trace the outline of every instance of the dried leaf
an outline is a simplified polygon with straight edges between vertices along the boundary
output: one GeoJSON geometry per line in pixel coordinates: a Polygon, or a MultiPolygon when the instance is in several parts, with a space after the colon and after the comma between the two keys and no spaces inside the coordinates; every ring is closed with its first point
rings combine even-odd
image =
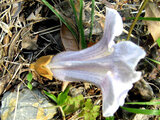
{"type": "Polygon", "coordinates": [[[114,5],[109,2],[105,0],[104,0],[99,1],[103,4],[105,4],[106,7],[113,8],[116,6],[114,5]]]}
{"type": "Polygon", "coordinates": [[[10,28],[7,24],[1,21],[0,22],[0,26],[4,32],[8,33],[9,36],[12,37],[12,32],[11,34],[10,28]]]}
{"type": "Polygon", "coordinates": [[[22,43],[22,47],[23,49],[32,50],[36,50],[38,46],[36,43],[37,43],[38,35],[37,35],[33,38],[29,35],[27,35],[23,37],[22,43]]]}
{"type": "Polygon", "coordinates": [[[42,8],[42,6],[41,6],[35,10],[35,13],[32,12],[27,18],[27,22],[29,20],[36,20],[40,19],[40,14],[39,14],[42,8]]]}
{"type": "Polygon", "coordinates": [[[62,24],[60,34],[61,32],[61,36],[62,42],[66,51],[75,51],[79,50],[77,41],[70,31],[69,30],[64,24],[62,24]]]}
{"type": "Polygon", "coordinates": [[[70,82],[66,81],[65,80],[62,84],[62,91],[66,91],[65,90],[70,82]]]}
{"type": "Polygon", "coordinates": [[[9,76],[5,76],[4,78],[0,79],[0,94],[1,96],[5,88],[9,81],[9,76]]]}
{"type": "Polygon", "coordinates": [[[9,35],[6,35],[3,40],[3,45],[5,45],[4,48],[4,55],[7,56],[8,49],[8,45],[10,40],[9,35]]]}
{"type": "Polygon", "coordinates": [[[11,12],[11,16],[16,17],[18,16],[22,9],[21,6],[22,8],[22,2],[17,2],[13,4],[12,7],[11,12]]]}
{"type": "MultiPolygon", "coordinates": [[[[155,42],[160,36],[160,31],[159,33],[160,29],[160,22],[156,21],[148,21],[144,22],[148,25],[148,29],[152,36],[155,42]]],[[[160,17],[160,8],[158,8],[157,4],[153,2],[149,2],[146,6],[145,11],[146,9],[145,16],[146,17],[160,17]]]]}

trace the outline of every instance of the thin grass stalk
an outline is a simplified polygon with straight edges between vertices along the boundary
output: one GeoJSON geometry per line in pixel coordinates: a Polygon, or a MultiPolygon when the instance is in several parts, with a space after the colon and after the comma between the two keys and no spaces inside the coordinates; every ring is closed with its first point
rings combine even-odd
{"type": "Polygon", "coordinates": [[[151,102],[128,102],[124,104],[137,105],[160,105],[160,104],[159,100],[158,102],[152,101],[154,102],[150,101],[151,102]]]}
{"type": "MultiPolygon", "coordinates": [[[[139,20],[152,21],[160,21],[160,18],[152,17],[138,17],[138,21],[139,20]]],[[[125,19],[129,20],[133,20],[137,17],[128,17],[125,19]]]]}
{"type": "MultiPolygon", "coordinates": [[[[78,31],[80,34],[80,27],[78,18],[77,13],[73,0],[70,0],[71,7],[72,7],[75,18],[77,27],[78,27],[78,31]]],[[[79,35],[78,33],[78,38],[76,39],[79,39],[79,35]]]]}
{"type": "Polygon", "coordinates": [[[147,59],[157,64],[160,64],[160,62],[156,60],[146,57],[147,59]]]}
{"type": "Polygon", "coordinates": [[[92,39],[92,32],[93,28],[94,16],[95,3],[95,0],[92,0],[92,4],[91,17],[91,23],[89,37],[90,42],[92,39]]]}
{"type": "Polygon", "coordinates": [[[83,15],[83,0],[80,0],[80,11],[79,20],[80,34],[81,48],[82,49],[86,48],[87,46],[84,35],[83,21],[82,19],[83,15]]]}
{"type": "Polygon", "coordinates": [[[79,23],[77,14],[73,0],[70,0],[70,3],[73,10],[73,14],[74,13],[77,26],[79,27],[79,23]]]}

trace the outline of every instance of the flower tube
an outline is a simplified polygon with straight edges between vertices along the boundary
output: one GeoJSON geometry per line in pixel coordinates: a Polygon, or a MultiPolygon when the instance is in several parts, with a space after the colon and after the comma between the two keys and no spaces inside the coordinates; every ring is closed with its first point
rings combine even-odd
{"type": "Polygon", "coordinates": [[[49,80],[52,76],[55,78],[62,81],[81,81],[90,82],[94,84],[102,90],[102,96],[103,100],[102,104],[103,116],[105,117],[112,116],[116,112],[118,108],[124,104],[125,97],[127,96],[128,92],[132,87],[135,82],[139,80],[141,76],[141,72],[135,71],[135,68],[140,59],[142,59],[145,55],[145,51],[141,48],[135,44],[129,41],[123,41],[116,44],[113,41],[115,37],[121,34],[123,29],[123,25],[122,20],[118,12],[114,9],[106,8],[106,15],[105,26],[103,36],[99,42],[92,46],[83,50],[77,51],[68,51],[60,53],[54,56],[46,56],[39,59],[45,59],[48,61],[44,63],[42,67],[45,72],[40,72],[40,66],[39,62],[32,63],[32,67],[42,76],[46,77],[46,74],[50,74],[49,80]]]}

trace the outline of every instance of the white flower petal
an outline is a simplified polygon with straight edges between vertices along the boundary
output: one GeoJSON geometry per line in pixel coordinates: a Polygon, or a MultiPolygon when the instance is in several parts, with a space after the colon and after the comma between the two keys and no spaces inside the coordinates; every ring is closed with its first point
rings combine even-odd
{"type": "Polygon", "coordinates": [[[139,61],[140,59],[144,58],[146,53],[145,52],[145,51],[138,46],[133,43],[129,41],[124,41],[122,42],[121,42],[117,44],[114,46],[114,50],[113,57],[116,58],[118,57],[127,64],[133,69],[135,69],[135,67],[139,61]]]}
{"type": "MultiPolygon", "coordinates": [[[[118,76],[114,75],[114,76],[108,73],[106,76],[106,77],[103,84],[102,85],[104,86],[100,86],[103,88],[101,88],[103,97],[103,102],[102,106],[103,114],[104,117],[113,116],[113,115],[117,110],[118,108],[124,104],[126,96],[127,96],[128,92],[132,87],[133,82],[130,81],[134,81],[131,79],[137,80],[137,82],[140,78],[141,74],[140,72],[136,72],[132,74],[133,75],[128,75],[128,73],[131,74],[129,72],[127,73],[127,69],[123,71],[126,71],[126,76],[116,75],[118,76]],[[123,80],[127,79],[126,80],[128,79],[128,81],[123,81],[123,80]]],[[[119,74],[121,74],[120,71],[119,74]]]]}
{"type": "MultiPolygon", "coordinates": [[[[105,24],[104,33],[101,41],[99,42],[103,42],[100,44],[109,45],[106,47],[111,48],[114,44],[114,41],[113,41],[116,35],[117,36],[118,36],[122,33],[123,29],[123,23],[121,17],[117,11],[113,9],[107,8],[106,9],[106,15],[105,24]]],[[[103,46],[105,47],[107,46],[103,46]]]]}

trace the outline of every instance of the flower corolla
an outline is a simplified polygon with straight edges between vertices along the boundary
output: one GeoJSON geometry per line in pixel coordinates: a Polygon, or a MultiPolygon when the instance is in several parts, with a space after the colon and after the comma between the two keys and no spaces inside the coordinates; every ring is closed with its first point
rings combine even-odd
{"type": "Polygon", "coordinates": [[[119,107],[123,105],[128,92],[132,87],[135,82],[139,80],[141,76],[141,72],[135,71],[135,68],[140,59],[142,59],[145,55],[145,51],[140,47],[133,43],[129,41],[123,41],[116,44],[115,45],[114,38],[121,34],[123,29],[123,25],[122,20],[119,14],[116,10],[110,8],[106,8],[106,16],[104,32],[102,38],[99,42],[92,46],[88,48],[78,51],[68,51],[60,53],[51,58],[50,62],[46,66],[47,69],[49,69],[55,78],[62,81],[81,81],[90,82],[94,84],[101,89],[102,93],[102,108],[104,117],[112,116],[116,112],[119,107]]]}

